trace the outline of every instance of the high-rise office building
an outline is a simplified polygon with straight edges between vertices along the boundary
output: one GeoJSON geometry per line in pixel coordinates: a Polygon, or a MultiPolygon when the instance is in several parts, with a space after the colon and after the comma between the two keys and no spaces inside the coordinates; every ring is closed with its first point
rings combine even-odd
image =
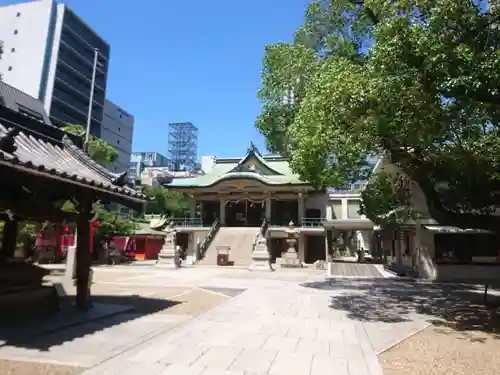
{"type": "Polygon", "coordinates": [[[4,82],[42,101],[53,124],[77,124],[85,126],[88,117],[94,66],[96,66],[95,82],[92,109],[91,134],[100,137],[106,89],[110,48],[109,44],[81,19],[66,4],[58,4],[53,0],[37,0],[0,7],[0,38],[3,42],[4,53],[0,62],[0,73],[4,82]],[[97,64],[94,59],[96,48],[98,52],[97,64]]]}
{"type": "Polygon", "coordinates": [[[112,102],[106,99],[104,106],[104,112],[102,122],[102,127],[101,138],[116,149],[118,152],[118,158],[112,165],[108,166],[111,171],[120,173],[128,170],[131,157],[134,123],[134,117],[129,113],[112,102]]]}

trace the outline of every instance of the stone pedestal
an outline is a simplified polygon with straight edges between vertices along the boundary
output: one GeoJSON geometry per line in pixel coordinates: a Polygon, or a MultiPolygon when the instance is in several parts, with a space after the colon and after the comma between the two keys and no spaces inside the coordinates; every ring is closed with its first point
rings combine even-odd
{"type": "Polygon", "coordinates": [[[270,256],[269,252],[266,238],[263,237],[259,237],[253,252],[252,253],[252,262],[248,270],[254,270],[273,271],[270,261],[270,256]]]}
{"type": "Polygon", "coordinates": [[[66,259],[65,280],[71,282],[76,278],[76,247],[77,246],[73,245],[68,247],[66,259]]]}
{"type": "Polygon", "coordinates": [[[281,267],[290,268],[301,268],[302,266],[300,260],[296,251],[294,247],[288,247],[290,248],[286,252],[282,254],[282,258],[281,267]]]}
{"type": "Polygon", "coordinates": [[[287,229],[288,236],[285,240],[289,249],[283,254],[282,252],[281,267],[288,268],[301,268],[302,264],[300,260],[296,249],[297,245],[297,237],[298,233],[295,227],[293,222],[291,221],[287,229]]]}
{"type": "Polygon", "coordinates": [[[165,237],[165,241],[163,246],[161,250],[158,255],[157,265],[166,266],[174,269],[178,269],[181,265],[180,250],[175,244],[176,240],[176,232],[171,223],[165,230],[167,233],[165,237]]]}

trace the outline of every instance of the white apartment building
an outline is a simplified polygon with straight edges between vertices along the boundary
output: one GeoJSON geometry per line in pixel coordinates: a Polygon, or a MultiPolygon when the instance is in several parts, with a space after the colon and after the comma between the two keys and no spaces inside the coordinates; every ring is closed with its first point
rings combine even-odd
{"type": "Polygon", "coordinates": [[[118,152],[118,159],[109,168],[112,172],[120,173],[128,170],[131,158],[134,124],[134,117],[126,111],[110,101],[106,99],[104,103],[104,112],[102,120],[102,125],[101,138],[116,149],[118,152]]]}
{"type": "Polygon", "coordinates": [[[98,48],[98,57],[92,111],[91,133],[100,138],[106,89],[110,48],[109,44],[81,19],[66,4],[58,4],[53,0],[38,0],[0,7],[0,38],[3,42],[4,51],[0,64],[0,73],[4,82],[43,102],[53,124],[63,124],[67,123],[85,125],[87,121],[95,52],[98,48]]]}

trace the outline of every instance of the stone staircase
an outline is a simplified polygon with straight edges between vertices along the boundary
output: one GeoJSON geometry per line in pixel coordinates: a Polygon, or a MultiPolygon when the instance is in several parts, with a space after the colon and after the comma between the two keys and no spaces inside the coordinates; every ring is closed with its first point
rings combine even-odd
{"type": "Polygon", "coordinates": [[[252,257],[253,243],[260,228],[254,227],[221,227],[207,250],[203,259],[198,262],[199,265],[217,265],[217,247],[222,246],[229,246],[231,250],[230,251],[229,259],[236,266],[248,267],[252,261],[252,257]]]}

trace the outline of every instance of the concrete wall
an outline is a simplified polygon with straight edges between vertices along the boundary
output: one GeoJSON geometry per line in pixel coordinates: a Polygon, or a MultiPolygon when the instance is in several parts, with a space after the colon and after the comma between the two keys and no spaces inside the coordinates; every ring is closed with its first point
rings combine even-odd
{"type": "Polygon", "coordinates": [[[347,192],[343,193],[339,192],[337,193],[332,193],[328,194],[328,201],[325,206],[326,210],[325,218],[329,220],[336,219],[365,219],[365,217],[358,214],[352,215],[349,214],[353,212],[353,208],[354,203],[358,202],[358,207],[361,202],[361,193],[347,192]],[[351,209],[348,207],[351,206],[351,209]]]}
{"type": "Polygon", "coordinates": [[[110,50],[110,46],[64,4],[58,4],[53,0],[38,0],[0,7],[0,38],[4,43],[4,54],[0,62],[0,72],[3,76],[3,81],[35,98],[42,100],[53,124],[73,124],[86,125],[88,110],[94,58],[94,49],[98,47],[100,55],[92,108],[91,134],[100,136],[110,50]]]}
{"type": "Polygon", "coordinates": [[[112,102],[106,99],[104,106],[104,113],[103,117],[101,138],[115,148],[119,153],[117,161],[110,166],[109,167],[111,171],[119,173],[128,170],[129,165],[131,158],[134,124],[134,117],[130,114],[112,102]]]}
{"type": "Polygon", "coordinates": [[[0,39],[4,44],[4,53],[0,62],[0,71],[3,81],[10,85],[15,87],[33,97],[43,99],[40,94],[43,83],[45,63],[48,51],[50,24],[55,14],[56,10],[54,1],[44,0],[0,7],[0,39]]]}
{"type": "Polygon", "coordinates": [[[328,198],[328,194],[324,193],[326,194],[319,194],[311,196],[308,196],[305,200],[305,209],[317,209],[321,211],[321,217],[324,218],[326,217],[327,213],[328,198]]]}

